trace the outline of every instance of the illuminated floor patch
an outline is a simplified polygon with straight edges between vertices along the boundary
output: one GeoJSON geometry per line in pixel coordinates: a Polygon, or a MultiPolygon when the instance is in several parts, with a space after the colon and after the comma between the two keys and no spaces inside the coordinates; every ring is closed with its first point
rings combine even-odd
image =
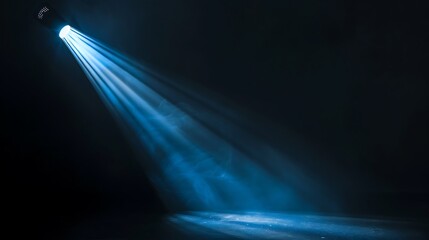
{"type": "Polygon", "coordinates": [[[425,239],[423,233],[417,231],[407,230],[407,223],[382,220],[316,216],[306,215],[291,215],[267,213],[220,213],[196,212],[192,213],[174,215],[168,219],[177,226],[187,231],[200,232],[214,232],[226,238],[251,239],[425,239]]]}
{"type": "Polygon", "coordinates": [[[255,212],[239,213],[188,212],[190,213],[175,214],[166,216],[149,216],[134,214],[126,216],[115,216],[95,218],[80,225],[68,234],[68,239],[184,239],[256,239],[313,240],[317,239],[390,240],[408,239],[419,240],[427,239],[427,224],[412,222],[342,217],[334,217],[310,215],[294,215],[288,214],[255,212]]]}

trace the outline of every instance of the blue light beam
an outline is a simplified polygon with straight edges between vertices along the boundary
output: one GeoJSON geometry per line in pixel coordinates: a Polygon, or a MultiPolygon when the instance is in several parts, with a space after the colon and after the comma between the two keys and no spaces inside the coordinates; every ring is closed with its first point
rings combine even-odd
{"type": "Polygon", "coordinates": [[[134,143],[137,148],[149,154],[151,161],[141,162],[165,204],[173,210],[209,210],[213,211],[245,209],[262,210],[281,210],[312,206],[303,196],[318,197],[318,204],[323,201],[323,195],[318,187],[307,178],[296,168],[285,160],[284,156],[239,127],[235,113],[222,114],[219,106],[211,103],[201,97],[190,94],[184,87],[168,81],[106,46],[70,27],[69,32],[60,35],[108,108],[128,132],[137,139],[134,143]]]}

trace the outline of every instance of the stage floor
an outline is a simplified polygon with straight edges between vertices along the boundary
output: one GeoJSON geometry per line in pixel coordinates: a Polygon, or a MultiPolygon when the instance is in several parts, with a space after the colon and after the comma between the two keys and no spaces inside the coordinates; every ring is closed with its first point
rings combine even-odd
{"type": "Polygon", "coordinates": [[[137,214],[102,216],[90,218],[77,224],[63,232],[58,238],[65,239],[181,239],[300,239],[304,240],[323,239],[373,239],[382,240],[407,239],[420,240],[427,239],[427,233],[425,229],[429,229],[426,223],[413,221],[378,219],[306,215],[252,212],[219,213],[207,212],[188,212],[179,214],[160,216],[141,216],[137,214]]]}

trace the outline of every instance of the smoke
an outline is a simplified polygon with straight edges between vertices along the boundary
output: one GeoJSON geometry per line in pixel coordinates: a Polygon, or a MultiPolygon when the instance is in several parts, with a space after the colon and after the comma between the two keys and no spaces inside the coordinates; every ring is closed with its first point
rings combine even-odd
{"type": "Polygon", "coordinates": [[[212,95],[205,95],[203,90],[188,89],[167,78],[163,78],[126,57],[72,28],[71,33],[63,39],[102,98],[111,112],[117,117],[118,121],[129,133],[137,149],[150,156],[151,161],[141,162],[147,173],[168,208],[175,210],[209,210],[213,211],[228,210],[280,210],[312,207],[309,199],[317,197],[319,202],[323,202],[324,197],[319,187],[308,179],[301,171],[288,162],[284,155],[249,131],[248,121],[241,119],[238,109],[216,103],[216,97],[212,95]]]}

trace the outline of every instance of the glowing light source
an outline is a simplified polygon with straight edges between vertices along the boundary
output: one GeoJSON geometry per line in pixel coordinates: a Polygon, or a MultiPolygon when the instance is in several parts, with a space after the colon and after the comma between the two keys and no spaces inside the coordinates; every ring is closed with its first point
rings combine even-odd
{"type": "Polygon", "coordinates": [[[59,34],[59,37],[62,39],[66,37],[70,32],[71,28],[69,25],[65,25],[67,26],[64,26],[61,30],[59,34]]]}

